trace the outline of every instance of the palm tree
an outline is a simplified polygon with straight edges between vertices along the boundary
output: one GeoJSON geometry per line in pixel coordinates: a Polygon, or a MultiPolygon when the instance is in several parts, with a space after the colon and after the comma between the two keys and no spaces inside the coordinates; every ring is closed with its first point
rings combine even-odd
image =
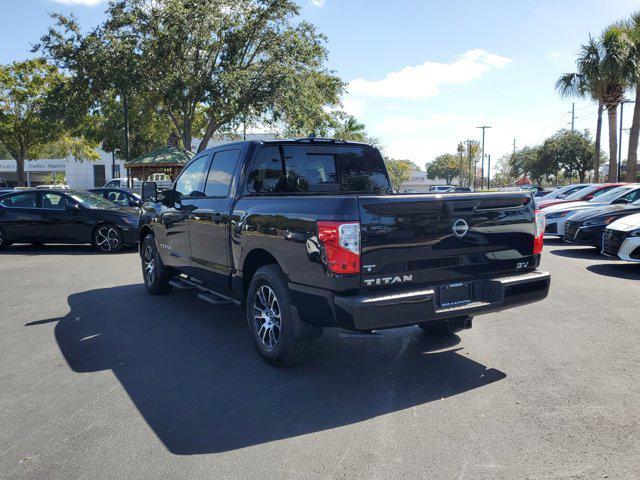
{"type": "Polygon", "coordinates": [[[609,148],[610,152],[609,175],[609,182],[618,181],[618,161],[617,154],[618,146],[617,129],[618,125],[617,116],[618,105],[624,100],[624,94],[629,84],[629,60],[632,49],[632,44],[626,30],[619,25],[612,25],[604,32],[601,39],[602,57],[602,69],[605,81],[603,96],[604,105],[608,112],[609,148]]]}
{"type": "Polygon", "coordinates": [[[635,103],[632,124],[630,130],[627,161],[627,181],[635,182],[637,178],[638,147],[640,134],[640,12],[636,12],[624,25],[628,35],[632,43],[632,48],[628,60],[628,67],[630,83],[635,89],[635,103]]]}
{"type": "Polygon", "coordinates": [[[595,141],[594,170],[594,181],[599,182],[600,151],[602,120],[602,115],[604,108],[608,111],[610,161],[609,168],[609,181],[614,181],[617,177],[617,107],[624,98],[624,93],[628,83],[628,58],[631,46],[628,36],[624,30],[616,25],[607,29],[599,39],[589,38],[588,42],[581,46],[577,61],[577,72],[565,74],[556,82],[556,90],[563,96],[572,96],[582,98],[588,97],[598,103],[598,110],[595,141]]]}
{"type": "Polygon", "coordinates": [[[367,138],[366,128],[364,124],[360,123],[354,116],[348,115],[340,120],[342,120],[335,129],[334,136],[342,140],[366,142],[367,138]]]}

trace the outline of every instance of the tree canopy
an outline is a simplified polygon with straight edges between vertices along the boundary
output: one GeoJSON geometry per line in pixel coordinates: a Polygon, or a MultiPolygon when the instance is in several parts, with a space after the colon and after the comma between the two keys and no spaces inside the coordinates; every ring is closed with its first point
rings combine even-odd
{"type": "Polygon", "coordinates": [[[47,97],[56,85],[62,81],[62,76],[56,68],[48,64],[43,59],[34,59],[0,66],[0,142],[17,164],[18,185],[25,185],[24,164],[25,159],[32,158],[38,149],[59,139],[63,132],[63,126],[60,121],[47,115],[45,109],[47,102],[47,97]]]}
{"type": "Polygon", "coordinates": [[[395,159],[385,158],[385,164],[387,168],[394,191],[399,191],[401,184],[405,181],[409,179],[412,171],[420,170],[419,166],[410,160],[402,159],[395,159]]]}
{"type": "Polygon", "coordinates": [[[310,23],[298,20],[300,6],[292,0],[152,0],[111,0],[108,6],[104,23],[86,34],[82,33],[75,19],[61,15],[54,15],[56,23],[42,39],[40,47],[57,64],[71,72],[76,89],[93,92],[97,105],[103,104],[105,95],[120,98],[126,111],[128,98],[137,95],[147,101],[181,139],[185,148],[190,148],[194,134],[202,138],[198,150],[203,150],[213,135],[233,130],[241,123],[251,121],[286,125],[287,131],[320,131],[327,128],[331,119],[330,107],[337,108],[344,85],[342,81],[324,66],[327,57],[326,40],[310,23]]]}
{"type": "Polygon", "coordinates": [[[561,130],[551,137],[545,140],[539,150],[539,157],[542,165],[549,165],[551,169],[556,171],[563,168],[565,175],[571,176],[578,176],[581,183],[584,182],[586,173],[593,169],[593,159],[595,152],[595,147],[588,130],[582,132],[565,130],[561,130]]]}
{"type": "Polygon", "coordinates": [[[455,177],[460,177],[465,171],[464,166],[465,162],[462,156],[450,154],[442,154],[437,157],[431,162],[426,165],[427,175],[429,179],[435,179],[437,178],[445,180],[447,185],[450,185],[452,181],[455,177]]]}

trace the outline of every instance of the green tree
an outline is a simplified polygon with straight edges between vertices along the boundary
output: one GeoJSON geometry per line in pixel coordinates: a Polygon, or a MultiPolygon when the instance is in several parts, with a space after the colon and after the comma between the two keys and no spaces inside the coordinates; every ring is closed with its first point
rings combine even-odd
{"type": "MultiPolygon", "coordinates": [[[[99,128],[102,115],[107,112],[105,105],[109,100],[116,100],[120,107],[116,117],[119,124],[115,131],[122,135],[121,150],[128,161],[131,157],[129,149],[130,119],[129,109],[132,95],[146,93],[147,86],[144,81],[148,78],[140,48],[138,32],[129,25],[123,16],[113,15],[114,12],[122,12],[124,2],[110,1],[109,10],[112,14],[105,22],[85,35],[74,18],[58,14],[52,14],[54,24],[42,38],[41,43],[33,49],[44,53],[49,59],[63,70],[71,74],[70,78],[58,88],[54,96],[58,100],[53,107],[56,114],[64,119],[67,128],[82,129],[93,113],[96,128],[91,132],[96,135],[104,131],[99,128]]],[[[113,119],[106,123],[114,124],[113,119]]]]}
{"type": "MultiPolygon", "coordinates": [[[[148,100],[138,93],[129,95],[128,104],[128,112],[130,129],[129,140],[130,157],[134,158],[167,145],[167,139],[174,131],[164,116],[158,114],[148,100]]],[[[115,96],[104,98],[100,110],[100,115],[97,119],[92,138],[100,141],[104,150],[108,152],[116,152],[118,157],[126,159],[125,141],[121,99],[115,96]]]]}
{"type": "Polygon", "coordinates": [[[541,157],[541,147],[525,147],[518,150],[512,155],[509,164],[509,174],[511,177],[518,178],[523,176],[527,176],[534,180],[537,185],[542,185],[544,179],[554,175],[559,169],[559,165],[556,159],[547,155],[541,157]]]}
{"type": "Polygon", "coordinates": [[[464,173],[467,178],[467,186],[472,186],[474,183],[475,167],[480,157],[481,151],[479,142],[474,140],[469,140],[460,143],[457,150],[459,155],[462,154],[462,157],[466,160],[464,164],[464,173]]]}
{"type": "Polygon", "coordinates": [[[284,123],[294,129],[317,130],[328,125],[331,115],[325,107],[337,106],[344,83],[324,66],[327,57],[326,40],[310,23],[298,20],[300,6],[291,0],[131,0],[126,2],[112,0],[107,9],[105,23],[83,36],[74,18],[55,15],[56,24],[42,39],[42,48],[89,90],[116,94],[127,111],[129,96],[137,93],[149,99],[182,140],[184,147],[190,148],[198,113],[202,113],[205,122],[198,151],[203,150],[214,135],[236,129],[241,123],[257,119],[262,122],[284,123]]]}
{"type": "Polygon", "coordinates": [[[18,185],[25,186],[25,180],[24,163],[26,159],[33,158],[38,149],[59,139],[63,132],[63,126],[61,122],[46,115],[47,96],[62,79],[58,69],[40,59],[16,62],[10,65],[0,66],[0,142],[16,161],[17,169],[18,185]]]}
{"type": "Polygon", "coordinates": [[[367,134],[365,125],[361,123],[353,116],[344,114],[339,112],[336,119],[337,120],[337,124],[333,131],[333,136],[338,139],[348,141],[367,142],[369,138],[367,134]]]}
{"type": "Polygon", "coordinates": [[[460,157],[452,154],[443,154],[438,156],[431,162],[425,165],[427,173],[428,179],[444,179],[447,185],[450,185],[453,179],[457,177],[461,178],[463,171],[461,168],[460,157]]]}
{"type": "Polygon", "coordinates": [[[409,179],[412,171],[419,171],[420,169],[418,165],[409,160],[385,158],[385,163],[394,191],[399,191],[401,184],[405,181],[409,179]]]}
{"type": "Polygon", "coordinates": [[[543,164],[550,165],[557,164],[558,169],[564,169],[565,175],[574,176],[578,176],[581,183],[585,181],[586,173],[592,169],[593,165],[593,159],[595,152],[595,147],[588,130],[582,132],[565,130],[561,130],[554,135],[546,140],[540,148],[539,154],[540,160],[543,164]]]}
{"type": "Polygon", "coordinates": [[[617,174],[617,107],[623,99],[625,90],[628,85],[628,60],[632,47],[631,41],[625,30],[618,26],[611,26],[605,30],[598,39],[590,38],[587,44],[581,46],[577,61],[577,72],[565,74],[557,81],[556,88],[562,96],[589,97],[598,103],[598,108],[595,143],[594,170],[594,181],[598,182],[600,161],[600,141],[603,109],[607,109],[609,128],[609,153],[610,159],[609,180],[614,181],[617,174]]]}
{"type": "Polygon", "coordinates": [[[99,144],[83,137],[74,137],[64,133],[56,141],[42,146],[34,151],[33,158],[72,158],[77,161],[92,161],[99,160],[100,156],[97,150],[99,144]]]}
{"type": "Polygon", "coordinates": [[[493,178],[491,180],[491,187],[507,187],[512,185],[512,178],[510,168],[511,154],[507,154],[498,159],[495,165],[493,178]]]}
{"type": "Polygon", "coordinates": [[[583,182],[587,171],[591,169],[593,165],[593,158],[595,151],[588,131],[581,132],[561,130],[554,135],[546,139],[538,149],[538,161],[544,165],[556,165],[556,172],[561,169],[565,169],[565,174],[578,175],[581,182],[583,182]]]}

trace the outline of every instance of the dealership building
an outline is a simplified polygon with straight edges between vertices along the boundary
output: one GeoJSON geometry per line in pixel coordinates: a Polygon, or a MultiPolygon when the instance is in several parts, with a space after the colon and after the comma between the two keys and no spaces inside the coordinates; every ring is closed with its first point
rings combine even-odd
{"type": "MultiPolygon", "coordinates": [[[[32,160],[25,161],[25,175],[28,186],[48,185],[56,183],[56,179],[64,175],[67,185],[74,189],[85,189],[104,186],[106,182],[113,178],[118,178],[125,175],[124,160],[113,160],[110,154],[99,149],[100,160],[94,161],[77,161],[73,158],[32,160]]],[[[17,168],[15,160],[0,160],[0,179],[5,179],[10,186],[17,186],[17,168]]]]}

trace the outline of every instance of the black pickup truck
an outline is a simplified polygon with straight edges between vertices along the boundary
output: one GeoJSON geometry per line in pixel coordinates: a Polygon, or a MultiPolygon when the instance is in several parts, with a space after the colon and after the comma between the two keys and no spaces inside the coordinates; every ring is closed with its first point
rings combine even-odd
{"type": "Polygon", "coordinates": [[[380,151],[366,144],[311,138],[296,140],[250,141],[221,145],[194,156],[170,189],[159,195],[151,182],[143,186],[144,203],[140,224],[140,251],[145,285],[151,294],[165,294],[173,288],[199,290],[199,297],[215,305],[234,303],[245,307],[248,329],[261,356],[274,365],[287,366],[300,362],[308,353],[310,341],[321,334],[323,327],[338,327],[367,334],[377,329],[417,325],[427,332],[451,332],[470,327],[473,316],[545,299],[550,285],[550,274],[538,270],[545,220],[535,209],[530,193],[394,194],[380,151]]]}

